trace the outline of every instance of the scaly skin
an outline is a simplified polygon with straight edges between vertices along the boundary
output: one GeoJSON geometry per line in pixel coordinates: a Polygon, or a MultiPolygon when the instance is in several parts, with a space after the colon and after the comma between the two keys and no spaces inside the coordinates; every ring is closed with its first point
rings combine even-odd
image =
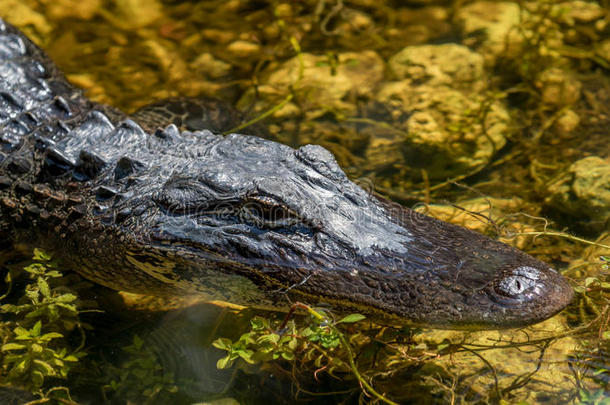
{"type": "Polygon", "coordinates": [[[359,311],[389,323],[413,322],[445,327],[496,328],[527,325],[545,319],[563,309],[572,298],[572,289],[557,271],[520,251],[479,234],[408,210],[367,192],[349,180],[328,151],[312,144],[296,149],[252,136],[233,134],[223,137],[207,131],[181,132],[173,124],[152,134],[113,108],[92,103],[68,83],[45,55],[15,28],[0,20],[0,142],[2,149],[0,172],[0,220],[5,236],[15,243],[46,247],[86,278],[115,289],[152,294],[196,293],[240,304],[284,310],[296,299],[312,304],[325,303],[342,312],[359,311]]]}

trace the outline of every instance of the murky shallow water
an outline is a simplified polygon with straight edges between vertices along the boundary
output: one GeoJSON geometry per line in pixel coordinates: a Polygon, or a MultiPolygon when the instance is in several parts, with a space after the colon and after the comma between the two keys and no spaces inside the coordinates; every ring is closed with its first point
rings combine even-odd
{"type": "MultiPolygon", "coordinates": [[[[38,41],[74,83],[86,89],[90,98],[130,111],[156,100],[176,96],[209,96],[225,100],[245,111],[245,121],[272,112],[264,121],[270,138],[293,145],[317,143],[330,149],[351,178],[404,204],[454,202],[469,210],[491,216],[502,230],[500,238],[562,269],[580,291],[570,308],[547,322],[521,330],[467,333],[451,331],[382,328],[362,322],[342,329],[350,339],[358,369],[377,391],[400,403],[477,403],[505,401],[509,403],[603,403],[609,383],[607,269],[599,258],[610,250],[553,235],[531,236],[545,229],[545,217],[553,229],[566,228],[580,236],[608,246],[610,141],[608,13],[596,3],[573,2],[524,4],[476,2],[466,7],[425,1],[410,7],[396,2],[342,1],[266,2],[249,1],[149,2],[4,1],[0,3],[0,14],[38,41]]],[[[189,403],[211,400],[244,403],[293,403],[296,399],[316,403],[350,403],[374,401],[363,392],[340,351],[313,345],[298,351],[296,361],[278,360],[251,365],[241,360],[225,371],[215,366],[226,352],[209,346],[218,336],[236,340],[250,329],[253,312],[238,313],[214,305],[198,303],[179,310],[166,311],[171,304],[144,297],[122,296],[91,287],[84,292],[105,311],[80,314],[93,328],[85,330],[87,355],[75,364],[66,381],[50,378],[44,387],[67,386],[78,403],[122,402],[189,403]]],[[[431,206],[434,215],[493,235],[497,228],[447,206],[431,206]]],[[[283,315],[261,314],[281,321],[283,315]]],[[[2,333],[3,342],[10,338],[10,330],[2,333]]]]}

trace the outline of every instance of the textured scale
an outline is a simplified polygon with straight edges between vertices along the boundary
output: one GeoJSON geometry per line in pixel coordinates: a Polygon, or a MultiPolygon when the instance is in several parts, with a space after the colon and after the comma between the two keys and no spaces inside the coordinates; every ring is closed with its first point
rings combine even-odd
{"type": "Polygon", "coordinates": [[[214,134],[232,126],[230,110],[201,111],[203,118],[199,121],[197,102],[173,100],[138,111],[131,118],[108,106],[92,103],[68,83],[47,57],[15,28],[0,19],[0,223],[5,238],[17,243],[44,247],[87,278],[112,288],[151,294],[199,294],[240,304],[286,310],[295,299],[313,304],[325,302],[341,312],[358,310],[382,321],[394,323],[416,322],[441,326],[494,328],[525,325],[543,320],[564,308],[572,297],[572,289],[555,269],[519,251],[477,233],[421,215],[364,191],[346,177],[330,152],[315,144],[294,148],[252,136],[233,134],[225,136],[214,134]]]}

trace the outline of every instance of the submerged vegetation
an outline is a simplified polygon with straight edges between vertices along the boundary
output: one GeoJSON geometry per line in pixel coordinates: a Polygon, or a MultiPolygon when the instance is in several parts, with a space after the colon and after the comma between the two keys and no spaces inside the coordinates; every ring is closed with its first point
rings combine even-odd
{"type": "MultiPolygon", "coordinates": [[[[85,354],[83,350],[85,344],[83,326],[80,321],[76,295],[68,288],[57,282],[62,275],[57,269],[57,265],[42,251],[36,250],[31,264],[22,268],[28,282],[22,287],[22,291],[9,291],[0,298],[5,299],[9,296],[16,296],[15,303],[5,303],[0,306],[3,321],[0,325],[0,336],[2,340],[0,348],[1,380],[13,387],[27,390],[39,396],[41,400],[62,398],[67,403],[72,402],[68,388],[58,385],[56,381],[66,381],[71,369],[85,354]],[[82,340],[75,346],[71,341],[76,330],[82,340]]],[[[6,273],[5,280],[10,289],[18,272],[13,270],[6,273]]]]}
{"type": "MultiPolygon", "coordinates": [[[[305,316],[294,313],[273,317],[246,314],[224,315],[238,321],[240,333],[232,326],[227,330],[236,338],[216,337],[211,345],[223,353],[207,366],[222,369],[236,368],[254,376],[260,374],[253,367],[273,373],[291,385],[297,398],[316,396],[352,396],[391,404],[407,401],[419,384],[438,398],[454,403],[470,403],[512,401],[537,386],[536,396],[520,403],[536,403],[546,395],[559,395],[536,384],[547,352],[563,342],[576,347],[567,363],[577,392],[561,391],[562,401],[577,400],[584,404],[604,404],[607,399],[603,394],[610,383],[610,370],[602,361],[610,350],[610,306],[607,298],[610,285],[604,276],[586,278],[576,289],[579,295],[576,304],[588,321],[563,331],[531,330],[521,337],[488,332],[473,333],[433,331],[406,327],[399,329],[377,326],[366,321],[364,316],[355,313],[334,321],[333,314],[298,303],[294,308],[305,312],[305,316]],[[528,367],[517,374],[504,375],[502,357],[496,359],[494,353],[511,352],[520,353],[528,367]],[[473,357],[480,360],[480,368],[473,371],[463,368],[463,361],[471,363],[473,357]],[[479,390],[477,380],[488,380],[487,390],[479,390]],[[399,384],[408,374],[410,383],[405,387],[399,384]]],[[[194,375],[177,377],[160,359],[162,348],[153,340],[139,337],[154,332],[157,322],[145,329],[127,326],[128,333],[117,342],[105,342],[124,354],[114,359],[104,359],[99,346],[87,347],[84,330],[90,328],[79,319],[83,312],[79,290],[60,282],[63,276],[56,264],[44,252],[36,251],[33,260],[19,272],[14,265],[6,277],[7,285],[13,288],[4,296],[0,310],[8,316],[1,325],[0,376],[4,385],[34,393],[38,398],[31,403],[78,403],[78,396],[95,385],[101,397],[112,403],[190,403],[201,398],[189,391],[189,385],[198,384],[194,375]],[[73,369],[79,369],[78,379],[70,376],[73,369]]],[[[222,390],[212,396],[232,395],[245,398],[247,393],[222,390]]],[[[610,258],[604,256],[599,263],[602,272],[607,271],[610,258]]],[[[170,346],[177,357],[182,348],[170,346]]],[[[199,343],[205,351],[210,339],[199,343]]],[[[232,324],[226,319],[219,318],[218,322],[232,324]]]]}
{"type": "MultiPolygon", "coordinates": [[[[215,335],[198,342],[205,356],[184,344],[158,348],[151,337],[162,322],[136,322],[130,319],[110,343],[94,333],[107,327],[94,316],[81,320],[90,307],[49,256],[37,250],[30,264],[5,266],[7,292],[0,296],[0,387],[11,386],[24,401],[73,403],[92,394],[111,403],[190,403],[206,398],[235,398],[243,403],[279,402],[291,398],[341,402],[496,403],[509,404],[560,403],[609,404],[610,381],[609,172],[608,129],[610,125],[610,20],[607,1],[419,2],[416,8],[389,1],[212,1],[188,3],[124,1],[8,1],[0,7],[1,14],[41,42],[72,81],[86,88],[92,98],[129,110],[165,97],[210,95],[230,101],[248,113],[248,124],[263,119],[272,138],[290,144],[317,143],[329,148],[349,175],[365,186],[406,204],[455,201],[458,206],[434,205],[427,207],[434,215],[501,237],[560,268],[572,279],[578,296],[565,314],[523,331],[457,332],[377,326],[355,314],[335,322],[331,314],[306,306],[305,317],[228,312],[215,321],[202,325],[215,335]],[[204,374],[188,373],[163,358],[174,355],[181,362],[210,360],[204,374]],[[195,389],[217,367],[225,370],[226,386],[195,389]],[[567,228],[578,236],[551,230],[567,228]]],[[[247,133],[247,124],[235,127],[247,133]]]]}

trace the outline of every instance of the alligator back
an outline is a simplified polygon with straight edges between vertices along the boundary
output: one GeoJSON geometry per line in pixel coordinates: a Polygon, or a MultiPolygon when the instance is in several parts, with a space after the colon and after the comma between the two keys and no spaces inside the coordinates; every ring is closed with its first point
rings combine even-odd
{"type": "Polygon", "coordinates": [[[140,127],[112,107],[96,104],[85,98],[80,90],[69,84],[63,75],[43,52],[17,29],[0,19],[0,166],[0,223],[4,239],[17,243],[51,249],[86,276],[103,284],[126,290],[144,290],[143,285],[151,284],[151,291],[167,288],[149,277],[130,273],[119,275],[121,271],[112,272],[121,266],[123,258],[119,258],[119,250],[115,244],[103,248],[104,232],[108,232],[108,217],[104,217],[105,208],[101,203],[113,189],[101,186],[114,176],[129,175],[134,169],[135,162],[126,157],[117,165],[121,149],[128,151],[139,142],[143,143],[144,132],[140,127]],[[112,270],[105,269],[110,260],[112,270]],[[117,255],[111,261],[108,255],[117,255]]]}

